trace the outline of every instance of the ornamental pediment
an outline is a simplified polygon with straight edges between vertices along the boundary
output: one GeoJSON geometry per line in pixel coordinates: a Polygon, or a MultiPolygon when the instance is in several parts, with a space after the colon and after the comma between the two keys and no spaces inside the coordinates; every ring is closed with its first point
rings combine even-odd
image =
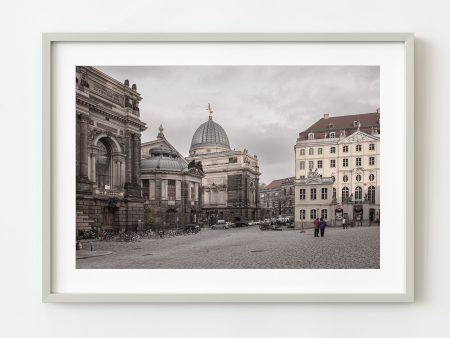
{"type": "Polygon", "coordinates": [[[338,144],[355,143],[377,141],[379,140],[379,136],[370,135],[364,132],[360,131],[357,131],[338,142],[340,143],[338,144]]]}

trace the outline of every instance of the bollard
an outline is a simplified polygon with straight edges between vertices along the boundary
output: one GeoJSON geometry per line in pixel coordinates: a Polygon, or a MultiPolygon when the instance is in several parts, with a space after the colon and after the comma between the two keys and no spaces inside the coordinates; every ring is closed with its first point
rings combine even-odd
{"type": "Polygon", "coordinates": [[[301,230],[300,233],[305,233],[304,229],[304,225],[302,220],[301,226],[301,230]]]}

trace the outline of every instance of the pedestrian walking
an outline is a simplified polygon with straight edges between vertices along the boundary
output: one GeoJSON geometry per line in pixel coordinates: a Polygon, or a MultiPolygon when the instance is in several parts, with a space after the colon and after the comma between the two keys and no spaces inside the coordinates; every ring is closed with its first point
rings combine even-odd
{"type": "Polygon", "coordinates": [[[314,237],[319,237],[319,229],[320,223],[318,218],[315,218],[314,221],[314,237]]]}
{"type": "Polygon", "coordinates": [[[342,220],[343,229],[347,229],[347,224],[345,216],[342,220]]]}
{"type": "Polygon", "coordinates": [[[320,218],[319,226],[320,228],[320,233],[321,237],[324,237],[325,228],[327,224],[326,223],[323,218],[320,218]]]}

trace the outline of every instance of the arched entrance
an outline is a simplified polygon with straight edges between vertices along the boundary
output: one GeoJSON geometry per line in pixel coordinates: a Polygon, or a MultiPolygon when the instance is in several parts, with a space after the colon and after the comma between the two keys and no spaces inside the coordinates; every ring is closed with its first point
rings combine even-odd
{"type": "Polygon", "coordinates": [[[357,205],[354,205],[353,215],[354,221],[355,226],[362,226],[363,216],[363,206],[359,204],[355,204],[357,205]]]}

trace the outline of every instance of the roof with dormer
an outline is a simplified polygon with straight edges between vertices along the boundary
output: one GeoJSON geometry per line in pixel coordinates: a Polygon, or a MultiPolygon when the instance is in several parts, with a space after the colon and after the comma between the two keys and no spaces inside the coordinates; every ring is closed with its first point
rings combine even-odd
{"type": "Polygon", "coordinates": [[[352,134],[359,129],[360,130],[370,134],[374,131],[380,134],[380,113],[379,111],[371,113],[339,116],[332,117],[327,114],[305,130],[299,133],[298,141],[304,140],[308,140],[308,133],[314,133],[314,139],[320,139],[329,137],[329,132],[335,132],[337,138],[341,131],[345,131],[346,136],[352,134]]]}

